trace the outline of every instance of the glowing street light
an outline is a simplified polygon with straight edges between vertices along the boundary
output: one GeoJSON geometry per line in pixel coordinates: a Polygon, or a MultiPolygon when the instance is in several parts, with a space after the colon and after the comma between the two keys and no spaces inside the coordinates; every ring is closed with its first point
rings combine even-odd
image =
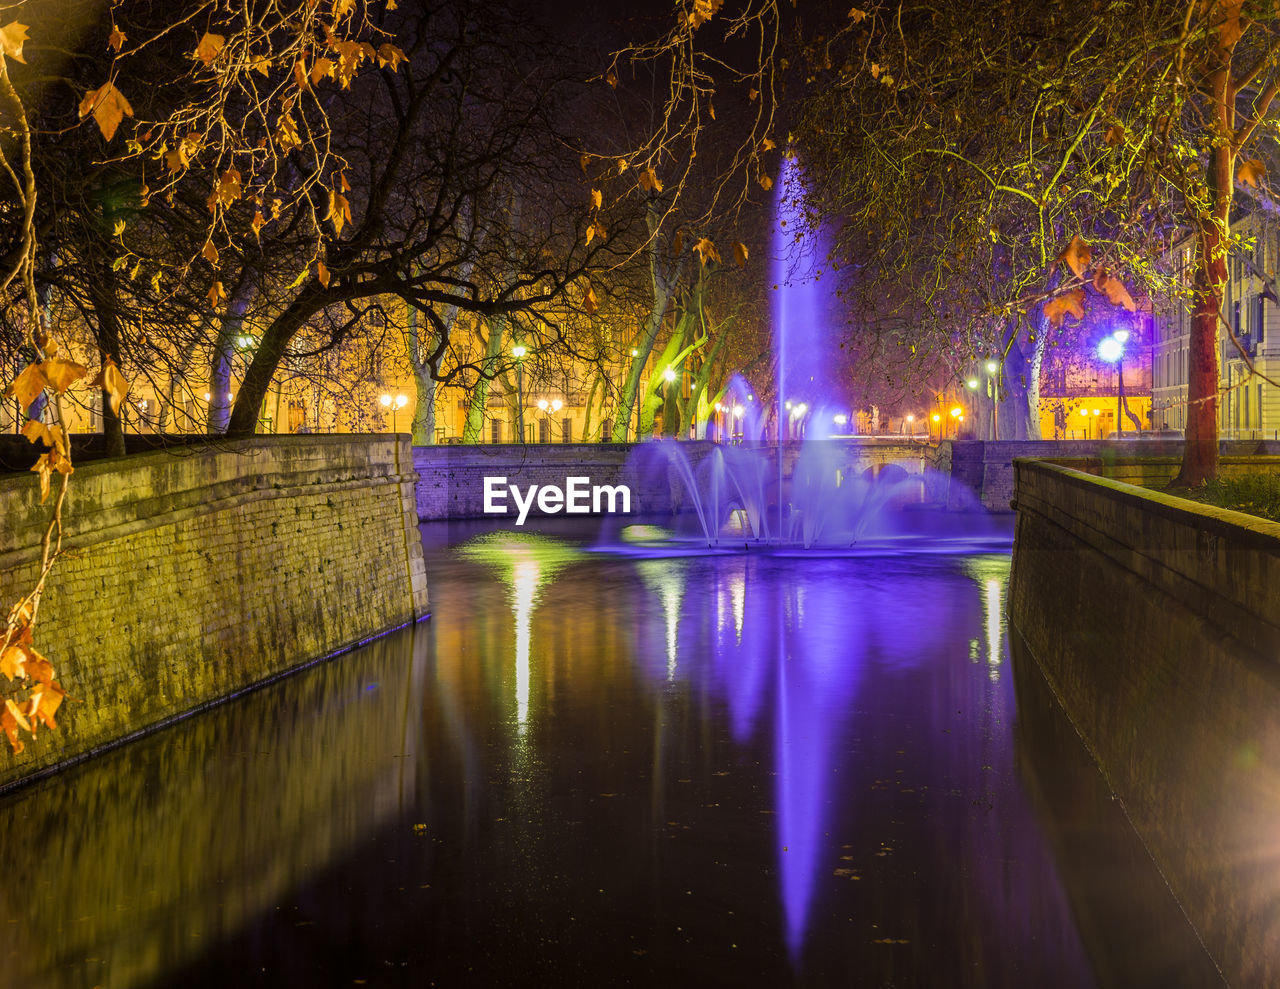
{"type": "Polygon", "coordinates": [[[996,362],[992,360],[987,362],[985,366],[988,373],[993,375],[998,371],[998,366],[996,362]]]}
{"type": "Polygon", "coordinates": [[[971,378],[966,381],[966,385],[969,389],[973,390],[977,389],[979,383],[976,378],[971,378]]]}
{"type": "Polygon", "coordinates": [[[402,394],[398,394],[394,396],[385,393],[381,395],[379,400],[384,409],[392,408],[393,424],[393,433],[397,431],[397,412],[407,404],[408,398],[402,394]]]}
{"type": "Polygon", "coordinates": [[[839,426],[845,426],[848,421],[848,416],[844,414],[836,414],[833,418],[834,423],[839,426]]]}
{"type": "Polygon", "coordinates": [[[668,367],[663,370],[663,376],[666,382],[673,382],[676,378],[676,373],[672,368],[668,367]]]}
{"type": "Polygon", "coordinates": [[[950,413],[951,417],[958,418],[962,416],[963,410],[960,406],[956,406],[951,408],[950,413]]]}

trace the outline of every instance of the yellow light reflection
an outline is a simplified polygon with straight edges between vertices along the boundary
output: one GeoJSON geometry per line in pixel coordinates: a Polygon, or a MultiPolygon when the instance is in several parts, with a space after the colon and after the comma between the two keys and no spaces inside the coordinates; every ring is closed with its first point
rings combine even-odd
{"type": "Polygon", "coordinates": [[[684,595],[687,578],[685,561],[673,559],[645,560],[637,562],[637,569],[645,583],[656,592],[663,609],[666,637],[667,679],[673,681],[677,670],[677,636],[681,605],[684,595]]]}
{"type": "Polygon", "coordinates": [[[531,619],[538,593],[541,569],[536,560],[523,559],[514,561],[512,579],[516,647],[515,668],[517,715],[517,729],[522,735],[527,727],[529,705],[530,669],[531,619]]]}
{"type": "Polygon", "coordinates": [[[992,667],[991,676],[994,681],[998,678],[997,667],[1002,663],[1002,649],[1001,618],[1003,591],[1002,583],[996,579],[987,579],[984,606],[984,618],[987,642],[987,664],[992,667]]]}

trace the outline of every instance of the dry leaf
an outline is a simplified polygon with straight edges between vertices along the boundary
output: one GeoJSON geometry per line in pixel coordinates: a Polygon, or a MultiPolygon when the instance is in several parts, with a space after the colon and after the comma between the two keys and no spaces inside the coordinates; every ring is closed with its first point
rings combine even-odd
{"type": "Polygon", "coordinates": [[[1241,163],[1236,174],[1237,183],[1257,189],[1259,182],[1266,174],[1266,167],[1262,161],[1255,159],[1250,159],[1241,163]]]}
{"type": "Polygon", "coordinates": [[[215,245],[214,245],[211,240],[206,242],[202,250],[201,255],[212,265],[217,266],[220,255],[215,245]]]}
{"type": "Polygon", "coordinates": [[[1219,26],[1219,45],[1223,50],[1231,51],[1242,36],[1243,28],[1240,21],[1241,10],[1243,0],[1220,0],[1219,5],[1222,12],[1223,19],[1219,26]]]}
{"type": "Polygon", "coordinates": [[[772,188],[773,182],[769,176],[763,173],[760,173],[757,180],[762,188],[767,191],[772,188]]]}
{"type": "Polygon", "coordinates": [[[260,231],[263,225],[264,226],[266,221],[261,210],[255,212],[254,216],[251,222],[251,226],[256,237],[260,237],[260,231]]]}
{"type": "Polygon", "coordinates": [[[590,316],[596,312],[598,307],[596,298],[593,288],[588,286],[583,298],[583,308],[586,314],[590,316]]]}
{"type": "Polygon", "coordinates": [[[638,176],[639,183],[644,190],[650,192],[663,192],[663,183],[658,178],[653,168],[649,167],[640,172],[638,176]]]}
{"type": "Polygon", "coordinates": [[[115,52],[119,53],[127,37],[117,26],[113,25],[113,29],[108,39],[108,44],[115,52]]]}
{"type": "Polygon", "coordinates": [[[605,80],[611,88],[616,88],[618,84],[618,79],[616,75],[613,71],[609,71],[605,76],[605,80]]]}
{"type": "Polygon", "coordinates": [[[747,247],[740,242],[734,242],[733,247],[735,260],[739,267],[745,267],[749,254],[747,247]]]}
{"type": "Polygon", "coordinates": [[[1058,263],[1065,263],[1076,277],[1080,277],[1091,262],[1092,257],[1091,248],[1076,234],[1057,260],[1058,263]]]}
{"type": "Polygon", "coordinates": [[[207,296],[210,307],[217,308],[226,297],[225,290],[222,281],[215,281],[211,286],[207,294],[207,296]]]}
{"type": "Polygon", "coordinates": [[[0,713],[0,725],[8,738],[13,754],[19,754],[24,750],[25,746],[18,735],[18,724],[17,717],[7,709],[0,713]]]}
{"type": "Polygon", "coordinates": [[[214,202],[227,208],[242,196],[242,177],[240,171],[235,168],[229,168],[220,175],[214,189],[214,202]]]}
{"type": "Polygon", "coordinates": [[[112,410],[118,414],[120,405],[129,390],[130,385],[122,374],[112,358],[108,354],[98,374],[90,383],[92,387],[100,388],[107,393],[112,410]]]}
{"type": "Polygon", "coordinates": [[[332,276],[323,261],[317,261],[317,266],[316,277],[323,287],[328,287],[332,276]]]}
{"type": "Polygon", "coordinates": [[[54,467],[50,452],[40,456],[30,470],[38,474],[41,497],[41,504],[45,503],[50,493],[51,479],[54,467]]]}
{"type": "Polygon", "coordinates": [[[32,364],[27,367],[0,393],[0,397],[6,398],[13,397],[17,400],[22,410],[26,410],[44,390],[48,383],[39,364],[32,364]]]}
{"type": "Polygon", "coordinates": [[[1130,294],[1122,281],[1114,275],[1106,273],[1100,266],[1095,273],[1093,282],[1095,289],[1104,294],[1112,304],[1122,305],[1125,309],[1131,312],[1136,311],[1136,306],[1130,294]]]}
{"type": "Polygon", "coordinates": [[[88,369],[76,362],[61,358],[52,358],[41,363],[39,367],[49,386],[59,393],[63,393],[76,381],[88,375],[88,369]]]}
{"type": "Polygon", "coordinates": [[[602,207],[602,193],[600,189],[592,188],[590,193],[591,201],[594,209],[599,209],[602,207]]]}
{"type": "Polygon", "coordinates": [[[1060,295],[1045,303],[1044,308],[1044,314],[1052,327],[1059,328],[1065,316],[1069,314],[1079,320],[1084,318],[1083,304],[1085,293],[1083,288],[1078,288],[1060,295]]]}
{"type": "Polygon", "coordinates": [[[763,153],[776,147],[775,141],[765,136],[761,141],[759,145],[759,151],[763,153]]]}
{"type": "Polygon", "coordinates": [[[335,230],[335,235],[340,237],[344,224],[351,222],[351,212],[349,201],[335,189],[330,191],[329,198],[329,212],[326,218],[332,222],[335,230]]]}
{"type": "Polygon", "coordinates": [[[388,67],[394,72],[398,71],[399,65],[408,58],[401,49],[391,43],[383,43],[377,50],[377,55],[379,67],[388,67]]]}
{"type": "Polygon", "coordinates": [[[719,262],[721,259],[717,249],[713,242],[708,238],[703,238],[699,239],[694,245],[693,250],[699,254],[701,264],[704,265],[710,260],[719,262]]]}
{"type": "Polygon", "coordinates": [[[336,70],[336,64],[330,59],[323,57],[317,59],[313,64],[309,76],[309,80],[313,86],[325,77],[333,78],[336,70]]]}
{"type": "Polygon", "coordinates": [[[96,90],[88,92],[79,106],[79,118],[83,119],[91,113],[105,140],[110,141],[125,116],[133,117],[133,110],[125,97],[109,80],[96,90]]]}
{"type": "Polygon", "coordinates": [[[28,656],[27,650],[17,644],[6,647],[0,654],[0,673],[11,681],[15,678],[25,678],[24,666],[28,656]]]}
{"type": "Polygon", "coordinates": [[[1107,145],[1111,147],[1115,147],[1123,144],[1125,140],[1125,131],[1123,127],[1116,124],[1112,124],[1107,127],[1104,133],[1104,140],[1107,145]]]}
{"type": "Polygon", "coordinates": [[[868,16],[865,11],[857,8],[851,8],[847,16],[855,23],[859,23],[868,16]]]}
{"type": "Polygon", "coordinates": [[[683,250],[684,237],[682,230],[677,230],[674,235],[671,245],[671,255],[674,257],[679,257],[683,250]]]}
{"type": "Polygon", "coordinates": [[[0,51],[5,55],[25,64],[25,59],[22,52],[24,42],[27,38],[28,26],[14,21],[0,28],[0,51]]]}
{"type": "Polygon", "coordinates": [[[225,36],[211,33],[206,33],[201,39],[192,57],[202,62],[209,68],[224,48],[226,41],[225,36]]]}

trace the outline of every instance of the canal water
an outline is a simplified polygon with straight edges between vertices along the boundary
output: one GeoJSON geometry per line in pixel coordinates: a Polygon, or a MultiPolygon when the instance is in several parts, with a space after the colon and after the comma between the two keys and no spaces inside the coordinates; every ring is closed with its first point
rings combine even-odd
{"type": "Polygon", "coordinates": [[[8,868],[0,899],[0,985],[53,987],[236,986],[819,986],[1062,987],[1218,985],[1216,974],[1029,659],[1011,648],[1004,610],[1010,555],[988,542],[936,551],[851,556],[715,555],[637,557],[592,551],[581,533],[537,533],[426,525],[433,618],[0,800],[8,868]]]}

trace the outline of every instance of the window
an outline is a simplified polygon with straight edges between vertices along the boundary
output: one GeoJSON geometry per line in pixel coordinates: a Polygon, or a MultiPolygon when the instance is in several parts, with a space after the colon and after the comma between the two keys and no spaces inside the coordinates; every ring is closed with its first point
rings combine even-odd
{"type": "Polygon", "coordinates": [[[1265,320],[1266,313],[1265,306],[1265,298],[1260,294],[1254,299],[1254,315],[1252,328],[1256,342],[1260,343],[1264,340],[1265,320]]]}
{"type": "Polygon", "coordinates": [[[538,442],[544,444],[550,443],[550,420],[544,417],[539,420],[538,425],[538,442]]]}
{"type": "Polygon", "coordinates": [[[490,427],[490,442],[494,444],[501,444],[502,422],[497,419],[492,419],[490,427]]]}
{"type": "Polygon", "coordinates": [[[567,443],[572,442],[572,421],[569,417],[562,420],[562,442],[567,443]]]}
{"type": "Polygon", "coordinates": [[[613,429],[613,422],[612,418],[607,418],[603,420],[601,435],[602,442],[610,442],[613,429]]]}

